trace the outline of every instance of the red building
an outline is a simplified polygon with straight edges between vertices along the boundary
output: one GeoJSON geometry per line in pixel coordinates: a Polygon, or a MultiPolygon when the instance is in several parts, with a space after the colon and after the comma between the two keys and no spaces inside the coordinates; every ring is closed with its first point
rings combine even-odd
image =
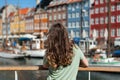
{"type": "Polygon", "coordinates": [[[110,36],[110,39],[114,39],[116,37],[120,37],[120,4],[119,0],[109,0],[111,1],[105,0],[94,0],[94,4],[91,9],[91,34],[90,32],[91,36],[92,37],[98,40],[102,40],[107,39],[104,37],[107,37],[107,32],[110,36]],[[107,15],[110,14],[110,17],[107,15]],[[110,6],[107,5],[110,4],[110,6]],[[107,24],[110,23],[110,25],[107,24]]]}

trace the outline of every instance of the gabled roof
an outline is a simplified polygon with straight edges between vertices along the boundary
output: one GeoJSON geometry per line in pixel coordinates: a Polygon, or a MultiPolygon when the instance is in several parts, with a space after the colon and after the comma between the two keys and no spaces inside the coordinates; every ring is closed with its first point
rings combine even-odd
{"type": "Polygon", "coordinates": [[[24,15],[27,14],[28,10],[29,12],[29,8],[21,8],[23,9],[19,9],[19,13],[20,15],[24,15]]]}

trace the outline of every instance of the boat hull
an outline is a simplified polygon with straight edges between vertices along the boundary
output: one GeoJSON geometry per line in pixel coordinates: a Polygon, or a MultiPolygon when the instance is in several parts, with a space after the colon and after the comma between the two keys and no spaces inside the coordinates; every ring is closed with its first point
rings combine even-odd
{"type": "Polygon", "coordinates": [[[29,57],[38,57],[39,59],[39,57],[43,58],[45,54],[45,49],[43,50],[30,50],[24,51],[25,55],[29,57]]]}
{"type": "Polygon", "coordinates": [[[0,57],[5,58],[9,58],[13,59],[18,58],[24,58],[24,55],[22,54],[16,54],[5,52],[0,52],[0,57]]]}

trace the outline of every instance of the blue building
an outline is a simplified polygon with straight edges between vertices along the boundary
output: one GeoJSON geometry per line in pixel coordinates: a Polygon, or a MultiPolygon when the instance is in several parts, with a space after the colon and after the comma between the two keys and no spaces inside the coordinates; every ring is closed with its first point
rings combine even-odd
{"type": "Polygon", "coordinates": [[[67,23],[69,35],[70,37],[72,34],[72,38],[76,38],[83,39],[89,38],[90,28],[90,1],[88,0],[69,0],[67,10],[67,15],[68,15],[67,19],[67,23]]]}

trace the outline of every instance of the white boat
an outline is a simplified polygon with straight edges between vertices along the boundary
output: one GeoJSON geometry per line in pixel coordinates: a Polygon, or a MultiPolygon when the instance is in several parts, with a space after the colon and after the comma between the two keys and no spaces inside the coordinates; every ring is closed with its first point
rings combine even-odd
{"type": "Polygon", "coordinates": [[[9,58],[13,59],[14,58],[24,58],[24,55],[22,54],[17,54],[6,52],[0,52],[0,57],[5,58],[9,58]]]}
{"type": "Polygon", "coordinates": [[[101,60],[97,62],[92,60],[93,59],[88,58],[90,59],[88,59],[90,66],[120,66],[120,61],[119,61],[114,58],[110,58],[100,59],[101,60]]]}
{"type": "Polygon", "coordinates": [[[40,50],[28,50],[24,51],[25,55],[31,57],[42,57],[40,58],[44,57],[45,53],[46,50],[44,49],[40,50]]]}

